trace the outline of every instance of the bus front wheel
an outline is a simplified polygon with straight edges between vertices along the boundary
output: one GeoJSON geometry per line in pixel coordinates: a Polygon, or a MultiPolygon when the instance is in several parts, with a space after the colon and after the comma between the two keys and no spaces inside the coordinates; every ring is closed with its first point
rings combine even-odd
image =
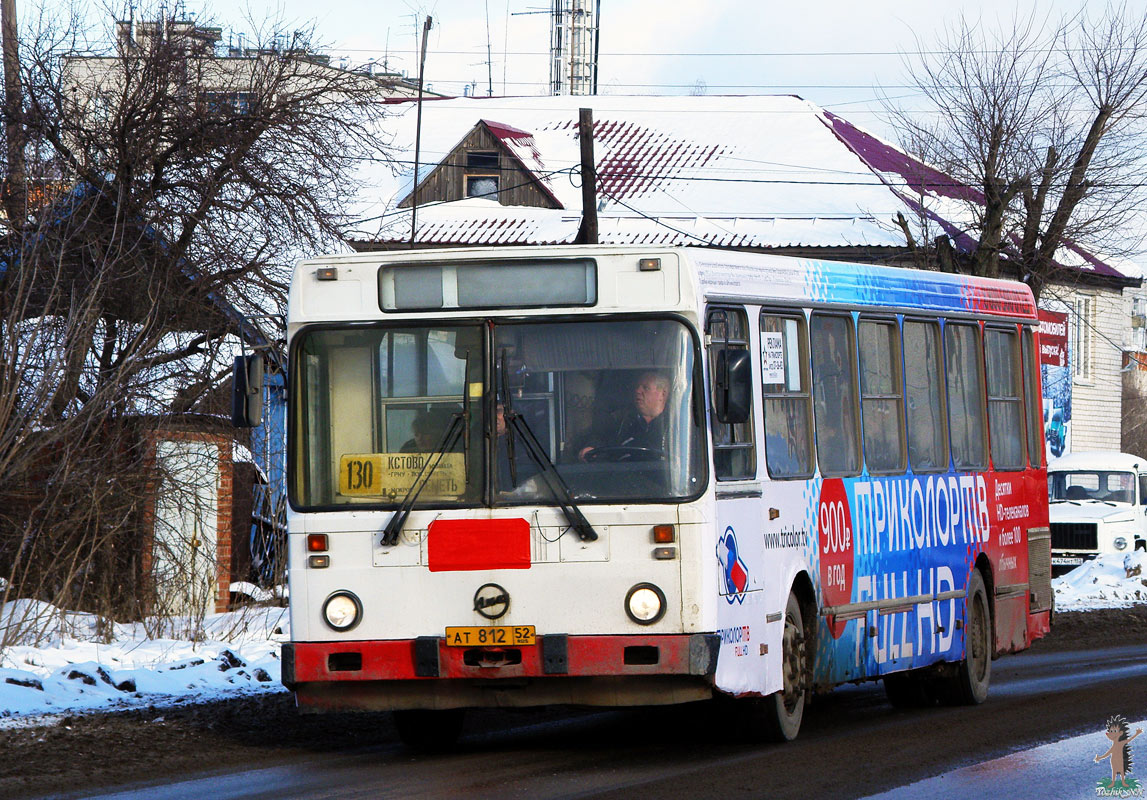
{"type": "Polygon", "coordinates": [[[764,698],[763,720],[766,737],[778,742],[790,741],[796,738],[802,721],[806,697],[807,652],[801,607],[795,594],[790,593],[785,611],[781,668],[783,680],[783,690],[764,698]]]}
{"type": "Polygon", "coordinates": [[[984,582],[979,570],[973,570],[966,595],[965,636],[965,653],[964,658],[950,684],[950,699],[959,705],[976,705],[986,701],[990,684],[993,634],[991,611],[984,582]]]}

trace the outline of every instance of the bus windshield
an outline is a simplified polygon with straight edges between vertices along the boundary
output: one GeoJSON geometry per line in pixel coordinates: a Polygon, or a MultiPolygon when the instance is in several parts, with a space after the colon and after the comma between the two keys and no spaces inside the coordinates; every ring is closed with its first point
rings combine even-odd
{"type": "Polygon", "coordinates": [[[704,436],[695,396],[696,341],[682,321],[661,318],[614,320],[328,328],[303,331],[295,348],[292,375],[294,446],[290,454],[292,500],[298,508],[363,507],[395,508],[426,471],[430,473],[414,507],[543,504],[568,497],[579,503],[670,502],[695,497],[705,486],[704,436]]]}

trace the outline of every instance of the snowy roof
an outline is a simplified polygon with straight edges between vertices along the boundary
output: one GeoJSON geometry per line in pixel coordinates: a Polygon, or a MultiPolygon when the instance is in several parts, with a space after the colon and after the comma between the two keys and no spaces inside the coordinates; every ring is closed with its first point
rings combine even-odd
{"type": "Polygon", "coordinates": [[[1052,461],[1048,465],[1048,471],[1093,470],[1133,470],[1147,467],[1147,461],[1135,455],[1123,453],[1102,451],[1075,452],[1052,461]]]}
{"type": "MultiPolygon", "coordinates": [[[[893,222],[896,212],[909,213],[904,203],[861,159],[840,142],[818,107],[797,97],[597,97],[463,98],[423,104],[420,175],[425,177],[481,119],[563,207],[554,209],[514,207],[473,200],[418,206],[418,242],[443,244],[560,243],[573,241],[581,221],[580,148],[577,136],[579,107],[593,103],[599,194],[599,239],[604,243],[709,244],[764,247],[903,246],[903,236],[893,222]]],[[[416,106],[399,103],[386,123],[400,167],[397,176],[386,163],[370,164],[362,175],[366,188],[356,200],[350,239],[408,240],[411,211],[395,207],[412,189],[416,106]]]]}
{"type": "MultiPolygon", "coordinates": [[[[924,215],[949,236],[957,250],[968,252],[976,246],[969,204],[982,198],[979,192],[918,161],[892,145],[800,97],[786,96],[457,98],[423,103],[419,174],[423,179],[458,145],[480,120],[560,207],[551,209],[501,205],[488,199],[421,203],[417,213],[417,242],[424,245],[549,244],[573,242],[581,224],[579,107],[593,105],[594,151],[599,184],[598,235],[602,243],[770,248],[905,247],[904,234],[895,221],[900,213],[912,221],[924,215]]],[[[411,211],[396,206],[413,188],[416,104],[391,103],[392,114],[384,122],[397,164],[368,163],[361,175],[365,187],[352,206],[349,240],[394,242],[410,240],[411,211]]],[[[1069,246],[1061,249],[1059,260],[1067,267],[1126,281],[1128,270],[1069,246]]]]}

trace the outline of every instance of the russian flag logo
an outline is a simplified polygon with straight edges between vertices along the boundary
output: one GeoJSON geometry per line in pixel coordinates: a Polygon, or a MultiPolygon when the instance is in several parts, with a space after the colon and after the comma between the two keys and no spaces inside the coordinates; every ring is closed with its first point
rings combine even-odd
{"type": "Polygon", "coordinates": [[[739,555],[737,541],[732,526],[726,528],[718,543],[717,556],[722,569],[726,599],[731,604],[735,602],[743,602],[744,594],[748,587],[749,572],[746,565],[739,555]]]}

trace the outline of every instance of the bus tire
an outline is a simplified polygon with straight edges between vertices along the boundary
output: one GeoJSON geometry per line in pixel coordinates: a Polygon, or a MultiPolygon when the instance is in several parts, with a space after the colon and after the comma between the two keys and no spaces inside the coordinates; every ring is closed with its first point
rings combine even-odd
{"type": "Polygon", "coordinates": [[[793,741],[799,732],[806,700],[807,690],[805,677],[808,673],[808,668],[805,632],[800,604],[795,594],[790,593],[785,611],[781,667],[784,689],[763,699],[763,724],[765,737],[774,742],[793,741]]]}
{"type": "Polygon", "coordinates": [[[991,611],[983,579],[979,570],[973,570],[969,581],[966,595],[965,634],[965,655],[949,685],[949,697],[956,705],[978,705],[986,700],[990,684],[993,634],[991,611]]]}
{"type": "Polygon", "coordinates": [[[427,752],[439,752],[451,749],[456,743],[461,733],[465,715],[464,709],[448,709],[444,710],[397,710],[393,712],[393,719],[400,738],[405,745],[412,749],[427,752]]]}

